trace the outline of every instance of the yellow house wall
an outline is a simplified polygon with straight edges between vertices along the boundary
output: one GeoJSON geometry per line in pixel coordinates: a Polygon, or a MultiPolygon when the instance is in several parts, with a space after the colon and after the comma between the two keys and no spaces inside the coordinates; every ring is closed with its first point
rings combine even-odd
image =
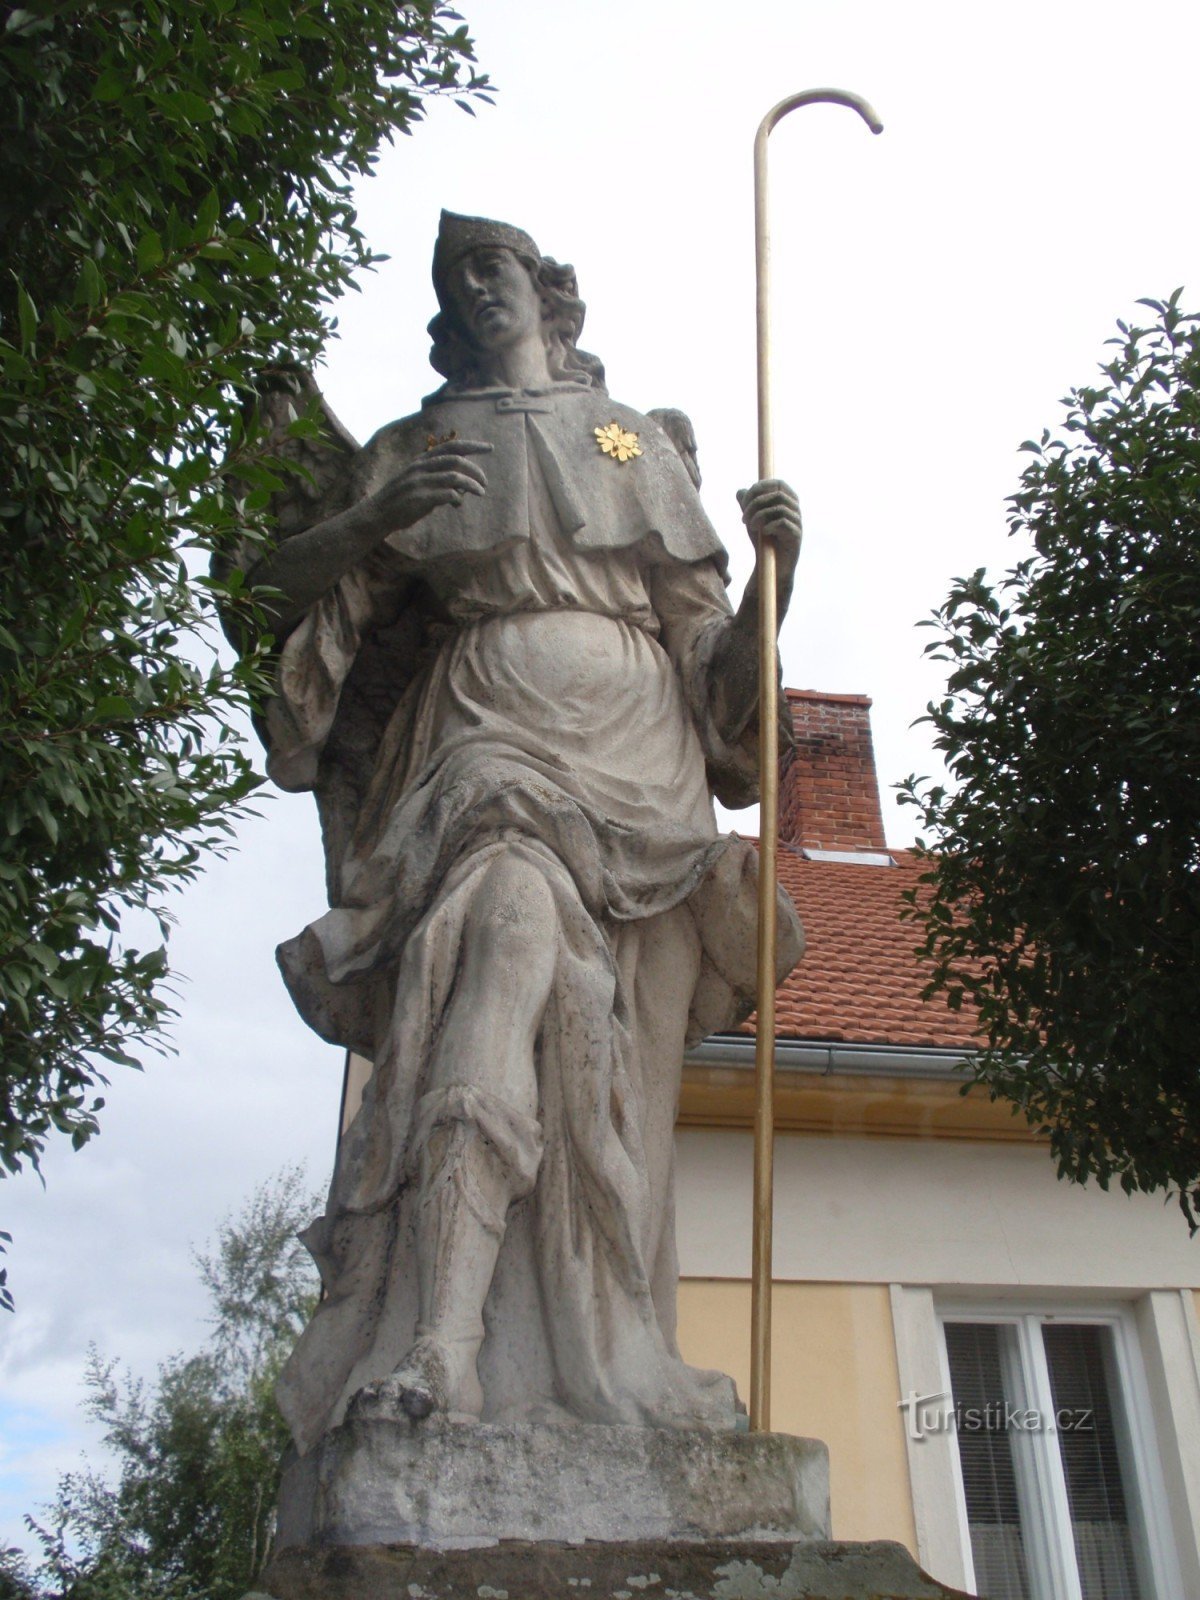
{"type": "MultiPolygon", "coordinates": [[[[888,1288],[883,1284],[776,1283],[773,1293],[772,1430],[825,1440],[830,1452],[832,1537],[844,1539],[893,1539],[917,1553],[901,1413],[897,1407],[899,1386],[888,1288]]],[[[685,1359],[696,1366],[717,1368],[733,1376],[743,1397],[749,1390],[750,1287],[743,1281],[684,1278],[679,1287],[679,1343],[685,1359]]]]}

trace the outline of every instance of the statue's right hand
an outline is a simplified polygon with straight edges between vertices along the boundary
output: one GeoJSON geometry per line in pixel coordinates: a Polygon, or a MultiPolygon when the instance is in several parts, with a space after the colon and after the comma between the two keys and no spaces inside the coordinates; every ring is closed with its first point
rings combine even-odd
{"type": "Polygon", "coordinates": [[[456,438],[433,445],[423,454],[407,465],[370,498],[385,532],[409,527],[440,505],[461,505],[465,494],[485,494],[487,480],[483,469],[474,458],[492,452],[491,443],[456,438]]]}

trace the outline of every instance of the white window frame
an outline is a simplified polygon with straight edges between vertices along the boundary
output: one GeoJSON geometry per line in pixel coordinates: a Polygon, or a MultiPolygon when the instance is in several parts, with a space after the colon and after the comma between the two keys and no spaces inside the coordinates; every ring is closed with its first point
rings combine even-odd
{"type": "MultiPolygon", "coordinates": [[[[1166,1491],[1155,1432],[1150,1392],[1132,1308],[1125,1304],[1022,1299],[951,1299],[936,1297],[939,1359],[944,1393],[952,1394],[944,1325],[949,1322],[991,1323],[1015,1328],[1020,1367],[1009,1374],[1015,1404],[1052,1411],[1048,1369],[1040,1329],[1047,1323],[1087,1324],[1111,1329],[1120,1411],[1123,1416],[1143,1548],[1152,1591],[1144,1600],[1186,1600],[1168,1517],[1166,1491]]],[[[1031,1581],[1054,1600],[1082,1600],[1075,1567],[1065,1477],[1053,1434],[1012,1434],[1016,1450],[1026,1452],[1026,1472],[1018,1476],[1036,1484],[1041,1509],[1026,1541],[1031,1581]]],[[[950,1451],[966,1588],[975,1591],[974,1569],[960,1459],[957,1447],[950,1451]]]]}

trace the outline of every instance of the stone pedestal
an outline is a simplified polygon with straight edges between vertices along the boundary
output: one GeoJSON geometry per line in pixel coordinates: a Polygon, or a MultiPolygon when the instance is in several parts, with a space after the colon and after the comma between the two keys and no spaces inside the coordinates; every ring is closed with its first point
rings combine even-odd
{"type": "Polygon", "coordinates": [[[406,1418],[354,1417],[332,1432],[311,1452],[287,1466],[280,1493],[276,1548],[402,1544],[445,1549],[510,1541],[559,1542],[655,1540],[694,1541],[787,1539],[793,1542],[828,1537],[828,1464],[825,1444],[784,1435],[595,1426],[461,1425],[433,1418],[414,1425],[406,1418]]]}
{"type": "Polygon", "coordinates": [[[459,1425],[435,1418],[414,1425],[406,1417],[358,1415],[330,1433],[314,1451],[288,1464],[281,1487],[276,1552],[252,1600],[681,1600],[968,1600],[924,1575],[898,1544],[829,1542],[828,1457],[823,1443],[788,1436],[587,1426],[459,1425]]]}
{"type": "Polygon", "coordinates": [[[677,1542],[649,1541],[576,1545],[505,1543],[485,1548],[439,1552],[402,1547],[357,1546],[283,1551],[268,1567],[258,1592],[246,1600],[970,1600],[924,1575],[903,1547],[894,1543],[758,1542],[677,1542]]]}

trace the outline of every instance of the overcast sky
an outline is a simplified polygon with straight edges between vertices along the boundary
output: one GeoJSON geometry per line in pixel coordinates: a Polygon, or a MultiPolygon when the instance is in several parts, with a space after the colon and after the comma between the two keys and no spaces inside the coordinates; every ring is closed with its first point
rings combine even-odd
{"type": "MultiPolygon", "coordinates": [[[[391,257],[346,305],[322,383],[335,410],[362,440],[435,387],[423,328],[436,308],[427,270],[440,206],[520,223],[547,253],[575,264],[589,312],[582,344],[603,356],[612,394],[633,407],[682,406],[696,423],[709,512],[733,549],[736,591],[748,572],[733,492],[755,476],[751,144],[758,119],[785,94],[824,84],[853,90],[872,100],[886,127],[877,139],[845,108],[807,107],[772,136],[776,304],[776,466],[799,490],[807,529],[796,599],[782,639],[789,685],[871,695],[886,819],[894,843],[910,836],[885,787],[930,763],[916,719],[941,682],[913,625],[942,599],[954,574],[1011,563],[1003,506],[1020,473],[1019,441],[1056,422],[1067,387],[1091,379],[1117,317],[1136,315],[1135,298],[1196,284],[1195,63],[1200,57],[1200,8],[1186,0],[1014,0],[988,5],[942,0],[765,0],[735,8],[665,0],[618,8],[570,0],[461,0],[499,99],[472,120],[446,103],[384,159],[360,200],[367,236],[391,257]]],[[[306,1160],[314,1186],[327,1181],[340,1083],[340,1054],[309,1035],[291,1011],[273,966],[273,948],[323,909],[321,865],[312,804],[303,796],[271,798],[242,834],[241,850],[180,899],[173,952],[182,983],[176,1057],[114,1082],[101,1137],[78,1156],[55,1148],[45,1162],[46,1190],[32,1176],[6,1182],[0,1199],[19,1311],[0,1323],[0,1544],[22,1541],[21,1512],[46,1499],[89,1438],[77,1408],[88,1341],[152,1377],[157,1361],[203,1337],[202,1305],[189,1255],[253,1186],[288,1161],[306,1160]]]]}

